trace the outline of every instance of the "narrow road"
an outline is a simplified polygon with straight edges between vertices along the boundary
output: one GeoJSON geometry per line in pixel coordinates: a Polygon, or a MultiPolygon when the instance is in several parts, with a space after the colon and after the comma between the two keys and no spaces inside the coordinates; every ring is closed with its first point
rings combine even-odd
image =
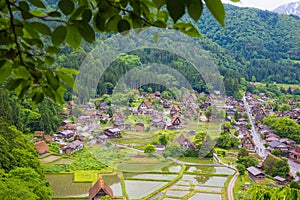
{"type": "Polygon", "coordinates": [[[129,147],[126,145],[119,144],[115,143],[111,143],[117,146],[118,147],[120,147],[128,149],[139,152],[140,153],[144,153],[144,151],[142,151],[142,150],[131,147],[129,147]]]}
{"type": "Polygon", "coordinates": [[[243,100],[245,109],[249,119],[249,121],[252,127],[251,129],[252,131],[253,140],[255,144],[255,149],[257,153],[258,153],[261,158],[266,158],[267,155],[265,147],[263,144],[262,140],[260,136],[260,134],[258,134],[255,128],[255,124],[253,119],[251,111],[248,104],[245,96],[243,96],[243,100]]]}
{"type": "Polygon", "coordinates": [[[230,182],[228,186],[228,200],[234,200],[233,189],[235,185],[235,183],[239,175],[238,171],[236,171],[235,175],[233,177],[230,182]]]}
{"type": "Polygon", "coordinates": [[[229,200],[234,200],[233,189],[235,185],[235,183],[239,175],[239,173],[236,168],[235,166],[231,166],[227,165],[220,160],[217,154],[214,153],[213,155],[216,160],[223,165],[235,170],[236,172],[235,174],[230,181],[230,182],[227,189],[228,199],[229,200]]]}

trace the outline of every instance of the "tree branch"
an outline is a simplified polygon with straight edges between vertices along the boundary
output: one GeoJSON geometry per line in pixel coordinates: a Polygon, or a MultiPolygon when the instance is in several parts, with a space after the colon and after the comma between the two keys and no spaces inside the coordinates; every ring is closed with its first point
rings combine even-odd
{"type": "Polygon", "coordinates": [[[109,0],[106,0],[107,3],[113,7],[119,10],[129,14],[133,15],[138,18],[139,18],[145,22],[147,24],[154,27],[159,27],[155,25],[150,22],[146,19],[142,17],[137,15],[133,12],[119,7],[113,4],[114,3],[109,0]]]}
{"type": "Polygon", "coordinates": [[[14,42],[16,45],[17,50],[20,61],[23,65],[25,65],[23,61],[22,55],[19,43],[18,42],[18,37],[16,33],[15,25],[13,21],[14,21],[14,18],[11,6],[12,4],[8,1],[10,0],[6,0],[6,3],[9,11],[10,19],[11,30],[12,30],[14,37],[14,42]]]}

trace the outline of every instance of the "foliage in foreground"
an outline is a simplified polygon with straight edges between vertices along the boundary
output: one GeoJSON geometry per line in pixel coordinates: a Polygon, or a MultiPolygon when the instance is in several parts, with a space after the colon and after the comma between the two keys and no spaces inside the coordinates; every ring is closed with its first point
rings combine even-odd
{"type": "Polygon", "coordinates": [[[49,200],[52,193],[52,190],[48,187],[49,185],[44,176],[43,171],[41,167],[35,150],[32,143],[28,142],[24,135],[20,132],[14,127],[10,126],[0,117],[0,199],[6,200],[7,199],[21,200],[24,199],[33,200],[37,199],[45,200],[49,200]]]}
{"type": "Polygon", "coordinates": [[[118,33],[123,33],[134,28],[144,28],[149,27],[170,28],[178,30],[192,37],[200,37],[198,30],[192,23],[184,22],[181,18],[187,13],[194,22],[198,22],[204,7],[208,9],[219,23],[224,27],[225,15],[224,6],[220,0],[193,0],[189,1],[179,0],[175,2],[171,0],[165,0],[161,1],[157,0],[115,1],[106,0],[102,1],[82,0],[70,1],[72,0],[60,0],[54,4],[50,1],[33,0],[25,1],[11,1],[7,0],[0,3],[1,20],[0,35],[0,44],[4,46],[0,52],[0,83],[8,80],[6,87],[11,90],[14,90],[19,97],[28,94],[35,104],[39,103],[47,96],[56,102],[63,103],[64,92],[67,86],[73,88],[74,83],[73,74],[77,74],[76,70],[65,68],[61,68],[53,70],[50,66],[55,62],[54,55],[60,52],[60,45],[65,42],[75,50],[79,47],[83,39],[87,42],[91,43],[95,41],[96,36],[95,32],[118,33]],[[169,18],[172,18],[172,23],[169,27],[169,18]]]}
{"type": "Polygon", "coordinates": [[[278,188],[263,186],[253,186],[248,190],[244,197],[245,200],[282,200],[286,199],[291,200],[299,200],[300,196],[300,190],[294,189],[295,188],[283,187],[278,188]]]}

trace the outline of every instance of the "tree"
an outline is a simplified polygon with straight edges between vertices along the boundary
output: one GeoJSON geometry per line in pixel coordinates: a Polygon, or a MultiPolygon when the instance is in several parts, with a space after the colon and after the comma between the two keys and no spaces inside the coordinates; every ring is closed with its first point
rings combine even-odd
{"type": "Polygon", "coordinates": [[[249,156],[249,152],[246,150],[248,149],[242,148],[240,150],[239,148],[238,157],[238,158],[245,157],[249,156]]]}
{"type": "Polygon", "coordinates": [[[178,145],[170,145],[168,146],[167,146],[163,153],[163,155],[166,159],[168,157],[172,157],[176,158],[181,157],[184,153],[184,151],[182,147],[178,145]]]}
{"type": "Polygon", "coordinates": [[[111,200],[111,198],[107,195],[103,197],[102,196],[101,200],[111,200]]]}
{"type": "Polygon", "coordinates": [[[290,188],[300,189],[300,184],[296,181],[292,181],[289,186],[290,186],[290,188]]]}
{"type": "Polygon", "coordinates": [[[145,153],[152,153],[156,152],[156,148],[153,144],[149,144],[145,147],[144,152],[145,153]]]}
{"type": "Polygon", "coordinates": [[[6,85],[8,89],[15,91],[20,98],[29,93],[34,103],[38,104],[47,96],[56,102],[63,103],[64,92],[67,86],[73,88],[74,82],[72,75],[77,73],[76,70],[64,68],[54,69],[49,68],[54,62],[54,56],[61,50],[59,45],[65,42],[75,50],[80,46],[82,39],[90,43],[94,42],[96,37],[95,32],[118,33],[123,33],[133,28],[139,28],[152,26],[155,27],[176,29],[188,35],[195,37],[200,37],[198,30],[190,23],[181,20],[187,9],[187,14],[196,22],[199,20],[204,6],[204,1],[206,6],[219,23],[224,27],[225,12],[224,7],[220,0],[188,1],[179,1],[175,3],[171,0],[157,1],[144,0],[128,1],[111,1],[107,0],[103,1],[77,0],[73,1],[67,0],[59,0],[58,4],[46,5],[40,0],[23,1],[11,1],[7,0],[1,2],[2,24],[0,29],[1,37],[1,44],[6,46],[0,54],[0,83],[11,77],[6,85]],[[168,22],[169,15],[173,22],[169,27],[168,22]]]}
{"type": "Polygon", "coordinates": [[[283,112],[286,111],[291,110],[291,106],[288,104],[284,104],[279,110],[283,112]]]}
{"type": "Polygon", "coordinates": [[[205,138],[207,134],[207,132],[203,130],[199,130],[201,131],[197,131],[194,139],[194,142],[198,150],[199,149],[200,149],[205,138]]]}
{"type": "Polygon", "coordinates": [[[243,164],[239,164],[239,162],[236,166],[240,175],[244,175],[246,170],[246,168],[243,164]]]}
{"type": "Polygon", "coordinates": [[[258,185],[255,185],[248,189],[244,196],[244,199],[253,200],[257,200],[257,199],[261,200],[280,199],[298,200],[300,195],[300,190],[294,189],[295,188],[284,187],[280,187],[278,188],[274,187],[270,187],[258,185]]]}
{"type": "Polygon", "coordinates": [[[159,138],[158,140],[160,144],[165,145],[167,144],[169,139],[167,135],[166,134],[162,134],[159,138]]]}
{"type": "Polygon", "coordinates": [[[268,174],[272,176],[276,176],[278,175],[284,177],[286,177],[289,173],[290,170],[289,165],[286,159],[281,159],[271,154],[269,154],[265,160],[264,163],[264,169],[266,172],[268,174]]]}

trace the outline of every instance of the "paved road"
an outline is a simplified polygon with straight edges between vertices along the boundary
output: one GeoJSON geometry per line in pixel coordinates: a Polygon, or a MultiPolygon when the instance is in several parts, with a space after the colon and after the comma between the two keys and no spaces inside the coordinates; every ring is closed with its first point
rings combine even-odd
{"type": "Polygon", "coordinates": [[[299,172],[300,172],[300,164],[299,164],[295,162],[291,159],[288,159],[288,162],[290,166],[290,172],[294,175],[292,176],[296,177],[296,173],[299,172]]]}
{"type": "Polygon", "coordinates": [[[223,165],[235,170],[236,172],[232,179],[231,179],[227,189],[228,196],[228,200],[234,200],[233,189],[235,185],[235,183],[239,175],[239,174],[235,166],[234,165],[230,166],[222,162],[217,155],[217,154],[214,153],[213,155],[216,160],[223,165]]]}
{"type": "Polygon", "coordinates": [[[228,200],[234,200],[233,189],[235,185],[235,183],[239,175],[239,174],[237,171],[231,180],[228,186],[228,200]]]}
{"type": "Polygon", "coordinates": [[[246,99],[244,95],[243,98],[243,100],[246,112],[248,116],[250,124],[251,124],[252,128],[251,127],[252,132],[253,140],[255,144],[255,149],[257,153],[258,153],[260,157],[265,158],[266,158],[267,154],[265,146],[263,145],[262,138],[261,140],[260,134],[258,134],[255,128],[255,125],[254,120],[252,116],[252,114],[246,99]]]}

